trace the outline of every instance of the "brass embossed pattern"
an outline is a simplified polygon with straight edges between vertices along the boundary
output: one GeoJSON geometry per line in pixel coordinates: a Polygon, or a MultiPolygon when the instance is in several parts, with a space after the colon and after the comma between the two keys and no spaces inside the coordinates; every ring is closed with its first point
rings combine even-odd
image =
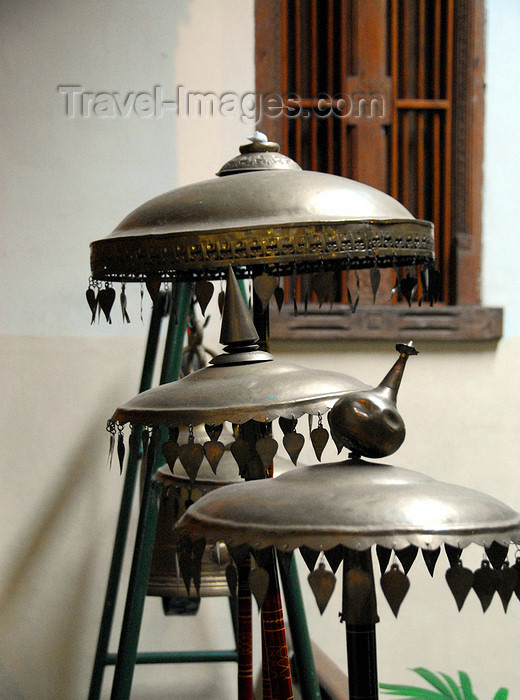
{"type": "Polygon", "coordinates": [[[434,237],[432,224],[419,220],[407,219],[399,221],[356,221],[302,225],[286,225],[196,233],[190,232],[107,238],[91,243],[91,268],[93,277],[99,280],[131,281],[151,275],[160,275],[165,278],[190,279],[225,277],[228,264],[234,265],[237,276],[249,276],[251,265],[263,265],[271,272],[278,275],[291,274],[296,268],[299,272],[329,268],[361,268],[376,263],[379,267],[402,266],[434,260],[434,237]],[[240,265],[248,266],[241,271],[240,265]]]}

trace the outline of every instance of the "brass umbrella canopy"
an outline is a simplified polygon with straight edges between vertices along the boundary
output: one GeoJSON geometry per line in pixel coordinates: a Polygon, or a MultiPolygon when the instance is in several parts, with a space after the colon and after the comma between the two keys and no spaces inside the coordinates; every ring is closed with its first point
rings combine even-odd
{"type": "MultiPolygon", "coordinates": [[[[336,426],[331,425],[331,433],[339,451],[344,445],[357,454],[372,454],[374,429],[379,436],[378,447],[380,456],[392,453],[404,440],[404,426],[395,406],[396,395],[408,357],[417,353],[412,345],[398,345],[399,357],[379,386],[372,389],[352,377],[337,372],[310,370],[295,364],[277,361],[271,354],[257,349],[258,337],[231,266],[229,267],[220,342],[226,345],[223,353],[212,360],[213,364],[178,381],[143,392],[118,408],[109,422],[109,429],[113,436],[119,431],[118,447],[123,444],[123,424],[132,424],[131,449],[139,449],[134,438],[139,426],[146,426],[143,449],[148,471],[152,470],[159,446],[161,425],[169,428],[169,439],[161,445],[162,453],[173,471],[178,460],[183,466],[191,485],[195,485],[199,469],[205,458],[215,473],[226,449],[219,439],[224,420],[234,424],[235,438],[230,450],[239,467],[240,475],[261,483],[278,449],[277,441],[270,435],[268,422],[278,417],[283,434],[283,445],[295,465],[303,445],[305,437],[297,431],[298,418],[305,414],[318,417],[318,426],[310,431],[310,439],[319,460],[329,436],[321,418],[332,406],[339,407],[336,411],[341,419],[336,426]],[[348,428],[348,407],[345,403],[350,395],[353,407],[364,406],[369,413],[362,430],[348,428]],[[194,427],[204,424],[209,441],[195,441],[194,427]],[[179,427],[188,427],[188,441],[181,445],[179,427]],[[351,436],[343,441],[343,435],[351,436]]],[[[189,589],[191,579],[200,588],[200,561],[204,545],[195,548],[194,553],[186,545],[186,538],[179,538],[179,566],[189,589]]],[[[233,548],[232,555],[241,571],[240,554],[233,548]]],[[[281,502],[281,520],[285,517],[285,504],[281,502]]],[[[271,560],[266,565],[268,571],[275,571],[271,560]]]]}
{"type": "Polygon", "coordinates": [[[298,418],[307,414],[311,425],[310,439],[319,460],[330,435],[323,424],[323,418],[334,405],[342,429],[340,433],[350,435],[350,441],[343,441],[333,429],[331,434],[339,450],[346,446],[358,455],[385,456],[395,451],[404,439],[404,424],[395,406],[396,397],[408,355],[418,354],[411,344],[397,346],[399,358],[378,387],[372,389],[353,377],[339,372],[309,369],[297,364],[278,360],[269,353],[258,349],[258,337],[232,268],[229,267],[220,341],[225,345],[224,352],[213,359],[210,365],[179,380],[153,388],[136,396],[117,408],[108,424],[108,429],[114,437],[119,431],[119,445],[123,443],[123,425],[129,422],[132,426],[169,427],[170,439],[162,452],[172,468],[178,458],[194,481],[204,456],[215,471],[225,449],[219,439],[223,422],[231,422],[235,427],[235,440],[230,449],[239,465],[242,475],[248,478],[261,478],[278,450],[277,442],[269,434],[268,423],[278,418],[283,434],[283,445],[295,465],[304,443],[304,436],[296,431],[298,418]],[[194,439],[193,426],[204,424],[210,441],[202,444],[194,439]],[[177,444],[180,427],[188,427],[190,432],[186,446],[177,444]],[[349,410],[344,404],[349,395],[353,396],[356,421],[348,420],[349,410]],[[358,404],[370,410],[360,431],[358,426],[360,413],[358,404]],[[312,416],[317,417],[318,426],[312,429],[312,416]],[[377,454],[374,450],[374,432],[377,436],[377,454]],[[251,445],[252,431],[257,436],[251,445]]]}
{"type": "MultiPolygon", "coordinates": [[[[125,291],[126,282],[144,282],[155,302],[162,283],[176,283],[176,302],[180,308],[191,294],[191,282],[195,282],[195,295],[203,310],[214,290],[208,280],[224,277],[231,263],[238,277],[255,277],[254,315],[262,347],[266,349],[268,324],[267,303],[276,286],[276,276],[315,271],[322,289],[332,300],[331,270],[372,268],[371,279],[378,281],[378,267],[422,266],[423,297],[432,299],[435,295],[430,271],[434,261],[433,224],[416,219],[394,199],[365,185],[331,175],[302,171],[297,164],[278,152],[278,146],[257,133],[250,144],[240,149],[242,154],[222,167],[216,178],[168,192],[138,207],[106,238],[91,243],[91,283],[86,293],[93,320],[103,312],[108,322],[115,295],[112,282],[121,282],[120,302],[124,321],[129,321],[125,291]]],[[[123,422],[153,426],[143,434],[150,448],[147,463],[153,464],[157,425],[164,423],[170,427],[170,457],[176,453],[192,479],[205,456],[215,470],[223,450],[218,441],[220,415],[208,416],[207,430],[210,445],[177,445],[177,421],[199,420],[207,407],[201,401],[199,417],[178,414],[148,411],[159,397],[175,402],[176,396],[154,395],[149,406],[123,405],[108,426],[121,463],[124,455],[123,422]]],[[[290,399],[300,398],[300,405],[289,407],[289,390],[279,393],[274,415],[279,416],[284,434],[283,442],[292,460],[296,461],[303,437],[296,430],[296,416],[305,413],[318,416],[318,425],[310,434],[318,459],[329,436],[320,419],[343,391],[366,389],[355,380],[335,380],[330,372],[328,388],[316,396],[295,393],[290,399]]],[[[259,434],[248,452],[243,443],[252,444],[247,411],[237,417],[238,433],[233,454],[244,475],[255,478],[263,473],[276,448],[267,430],[259,434]]],[[[232,339],[225,354],[234,358],[213,368],[225,374],[241,373],[244,363],[236,361],[238,355],[259,367],[270,363],[253,358],[257,350],[246,349],[232,339]]],[[[268,380],[279,388],[299,371],[288,367],[280,368],[273,359],[268,380]]],[[[271,393],[257,406],[247,408],[260,423],[269,419],[274,404],[271,393]]],[[[122,665],[115,675],[119,682],[126,672],[122,665]]],[[[236,415],[227,411],[229,421],[236,415]]],[[[199,379],[192,379],[191,390],[199,379]]]]}
{"type": "Polygon", "coordinates": [[[249,144],[240,148],[241,154],[224,165],[215,178],[175,189],[146,202],[129,214],[110,235],[91,244],[91,272],[94,280],[127,282],[146,279],[187,280],[225,277],[228,264],[234,265],[238,277],[250,276],[253,267],[276,275],[327,269],[398,266],[432,264],[434,259],[433,223],[416,219],[395,199],[367,185],[338,176],[302,170],[293,160],[279,153],[279,146],[257,132],[249,144]]]}
{"type": "MultiPolygon", "coordinates": [[[[375,544],[380,564],[382,590],[396,616],[410,585],[406,575],[420,548],[431,576],[443,544],[451,563],[445,577],[460,610],[469,592],[474,588],[485,612],[497,590],[505,610],[518,582],[518,570],[506,563],[509,543],[520,543],[520,515],[501,502],[474,490],[440,482],[416,472],[354,458],[346,461],[302,467],[270,480],[227,486],[202,498],[187,510],[177,524],[179,532],[188,535],[193,547],[199,541],[212,542],[215,538],[234,548],[250,550],[258,562],[255,594],[260,606],[268,575],[262,571],[262,549],[275,546],[282,555],[299,548],[311,572],[308,579],[322,613],[335,587],[334,573],[343,561],[343,593],[341,619],[346,625],[350,698],[373,700],[378,698],[375,624],[378,618],[371,548],[375,544]],[[460,559],[463,548],[472,543],[485,547],[488,558],[475,573],[464,567],[460,559]]],[[[342,427],[331,413],[332,429],[341,434],[342,427]]]]}

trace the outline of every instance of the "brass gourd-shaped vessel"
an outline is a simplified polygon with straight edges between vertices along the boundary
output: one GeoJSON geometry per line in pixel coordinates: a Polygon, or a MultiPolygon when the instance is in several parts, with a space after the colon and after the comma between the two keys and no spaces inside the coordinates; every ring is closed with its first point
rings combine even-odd
{"type": "Polygon", "coordinates": [[[408,344],[396,344],[396,350],[400,353],[398,359],[379,385],[372,389],[352,392],[338,400],[331,410],[329,416],[331,433],[339,449],[346,447],[351,450],[353,457],[366,456],[372,458],[380,458],[394,453],[401,445],[405,437],[405,424],[396,406],[397,395],[408,356],[419,354],[412,342],[408,344]]]}

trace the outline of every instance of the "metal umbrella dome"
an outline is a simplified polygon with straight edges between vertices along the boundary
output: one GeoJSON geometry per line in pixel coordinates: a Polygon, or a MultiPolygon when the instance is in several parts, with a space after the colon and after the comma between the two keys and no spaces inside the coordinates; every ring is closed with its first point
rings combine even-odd
{"type": "MultiPolygon", "coordinates": [[[[318,426],[310,431],[310,439],[319,460],[330,435],[323,425],[323,417],[334,405],[341,406],[349,395],[371,407],[369,419],[365,421],[361,430],[355,429],[355,453],[371,455],[370,447],[374,430],[379,435],[378,456],[390,455],[404,440],[404,424],[395,407],[395,399],[408,356],[417,353],[412,345],[397,345],[400,356],[379,387],[372,389],[353,377],[338,372],[308,369],[297,364],[277,360],[269,353],[259,350],[257,344],[258,337],[233,271],[229,267],[221,336],[225,351],[213,359],[211,365],[195,372],[178,381],[156,387],[138,395],[116,409],[107,427],[114,439],[117,432],[120,457],[124,450],[123,425],[129,422],[132,426],[169,427],[171,439],[161,448],[171,467],[179,459],[193,480],[205,456],[215,470],[225,450],[219,438],[224,421],[235,425],[235,442],[230,449],[245,476],[258,478],[263,475],[278,449],[277,442],[268,434],[267,423],[278,418],[284,435],[284,447],[295,464],[304,443],[304,436],[296,431],[297,421],[302,415],[317,416],[318,426]],[[195,441],[192,427],[205,424],[209,442],[204,444],[195,441]],[[179,427],[188,427],[191,431],[186,445],[178,445],[179,427]],[[251,429],[256,430],[255,443],[251,446],[251,429]]],[[[332,430],[332,436],[339,449],[350,444],[341,442],[332,430]]]]}
{"type": "Polygon", "coordinates": [[[385,464],[350,458],[346,461],[301,467],[285,473],[273,479],[228,486],[204,497],[189,509],[180,524],[194,536],[202,536],[209,540],[222,539],[234,546],[247,544],[258,549],[270,546],[289,551],[304,546],[323,552],[339,544],[355,550],[364,550],[375,545],[399,551],[411,545],[431,552],[444,544],[460,548],[473,544],[490,547],[494,541],[504,545],[520,540],[520,515],[501,502],[478,491],[442,482],[417,472],[385,464]]]}
{"type": "Polygon", "coordinates": [[[375,544],[381,568],[381,587],[396,617],[410,585],[406,575],[420,548],[432,577],[441,546],[445,546],[452,565],[445,575],[460,611],[469,592],[474,589],[485,611],[497,589],[506,610],[518,580],[518,571],[505,562],[510,543],[520,543],[520,515],[501,502],[477,491],[437,481],[419,473],[387,465],[352,459],[344,462],[302,467],[270,480],[229,486],[205,496],[187,510],[176,526],[191,547],[199,541],[223,540],[230,547],[250,551],[258,561],[251,584],[260,606],[268,575],[262,569],[262,551],[271,545],[283,554],[299,548],[311,572],[308,579],[322,613],[336,584],[334,573],[343,561],[343,591],[341,620],[346,623],[347,648],[350,697],[371,700],[378,698],[375,627],[378,617],[371,547],[375,544]],[[462,549],[472,543],[484,546],[494,569],[487,560],[475,573],[464,567],[460,559],[462,549]],[[393,553],[395,560],[387,571],[393,553]],[[325,558],[332,570],[326,568],[325,558]]]}
{"type": "Polygon", "coordinates": [[[174,189],[144,203],[128,215],[110,235],[91,244],[91,269],[94,280],[126,282],[153,278],[190,280],[224,277],[229,263],[236,267],[237,276],[250,276],[253,267],[278,275],[302,271],[345,268],[403,266],[434,262],[433,224],[416,219],[395,199],[371,187],[349,179],[324,173],[305,171],[291,159],[278,153],[279,147],[257,133],[250,144],[240,148],[242,154],[224,165],[213,179],[174,189]]]}

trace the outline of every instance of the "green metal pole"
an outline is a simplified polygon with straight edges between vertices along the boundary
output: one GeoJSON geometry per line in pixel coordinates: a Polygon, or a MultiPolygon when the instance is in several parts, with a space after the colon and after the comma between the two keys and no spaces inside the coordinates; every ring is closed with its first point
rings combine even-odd
{"type": "MultiPolygon", "coordinates": [[[[141,652],[137,654],[136,663],[141,664],[180,663],[231,662],[237,662],[238,658],[238,654],[236,650],[213,650],[211,651],[176,651],[170,652],[166,651],[154,652],[141,652]]],[[[112,665],[116,663],[117,655],[113,654],[108,654],[106,663],[112,665]]]]}
{"type": "MultiPolygon", "coordinates": [[[[153,469],[148,465],[144,475],[140,512],[126,602],[112,690],[111,700],[129,700],[136,659],[138,642],[151,561],[158,513],[158,489],[152,480],[153,469]]],[[[167,343],[161,375],[161,381],[178,379],[183,343],[191,297],[191,284],[181,283],[177,285],[175,298],[176,308],[176,318],[170,318],[167,343]],[[168,356],[170,338],[172,338],[171,356],[168,356]]]]}
{"type": "Polygon", "coordinates": [[[185,335],[192,294],[192,283],[185,282],[181,282],[176,284],[175,298],[174,303],[176,307],[176,316],[173,312],[170,317],[164,352],[162,369],[160,379],[160,384],[176,381],[179,377],[185,335]]]}
{"type": "Polygon", "coordinates": [[[314,662],[311,645],[298,575],[295,557],[291,554],[287,568],[281,563],[279,567],[284,596],[298,674],[302,700],[321,700],[321,692],[319,686],[319,681],[314,662]]]}
{"type": "MultiPolygon", "coordinates": [[[[98,700],[100,696],[107,654],[121,574],[124,552],[126,544],[139,458],[138,454],[131,453],[127,463],[119,513],[106,592],[89,692],[88,700],[98,700]]],[[[165,307],[165,295],[161,294],[153,308],[148,335],[139,392],[145,391],[151,387],[152,379],[156,358],[161,323],[165,307]]]]}

